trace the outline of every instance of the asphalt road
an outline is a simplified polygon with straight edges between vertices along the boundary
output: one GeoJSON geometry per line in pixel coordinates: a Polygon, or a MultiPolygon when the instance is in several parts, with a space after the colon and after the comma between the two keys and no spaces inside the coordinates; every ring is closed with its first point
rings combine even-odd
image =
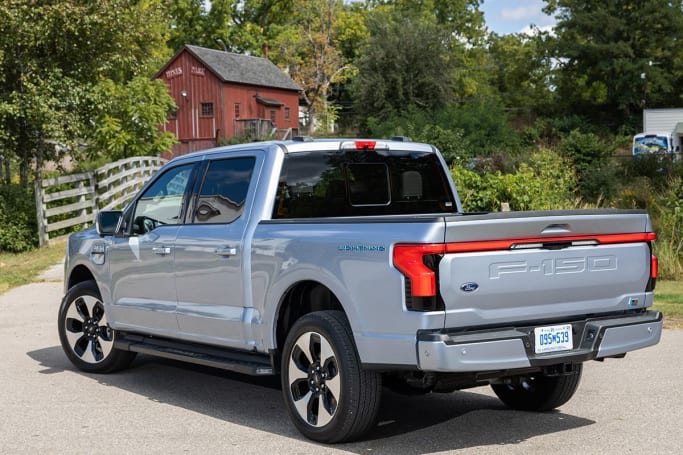
{"type": "Polygon", "coordinates": [[[632,353],[624,359],[587,363],[579,390],[573,399],[555,412],[539,414],[511,411],[502,406],[487,387],[443,395],[435,394],[422,397],[406,397],[385,393],[378,426],[364,442],[326,447],[306,440],[290,425],[276,379],[256,379],[218,370],[191,366],[146,356],[138,356],[131,369],[112,375],[94,375],[77,372],[62,353],[56,329],[56,319],[62,288],[58,271],[43,282],[17,288],[0,296],[0,454],[41,453],[76,454],[95,453],[129,453],[276,454],[341,453],[364,454],[481,453],[553,453],[647,454],[681,453],[683,449],[683,330],[666,330],[660,345],[632,353]]]}

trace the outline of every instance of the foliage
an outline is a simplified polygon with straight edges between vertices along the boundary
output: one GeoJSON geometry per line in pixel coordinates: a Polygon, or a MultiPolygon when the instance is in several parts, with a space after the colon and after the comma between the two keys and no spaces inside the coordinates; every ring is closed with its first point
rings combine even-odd
{"type": "Polygon", "coordinates": [[[372,116],[385,119],[409,106],[416,106],[421,109],[430,109],[441,108],[454,99],[454,61],[450,58],[448,50],[451,38],[432,19],[405,15],[393,11],[387,12],[381,10],[373,12],[368,21],[368,36],[362,55],[357,61],[358,75],[354,81],[354,105],[357,112],[366,117],[372,116]]]}
{"type": "Polygon", "coordinates": [[[500,36],[494,34],[489,37],[487,45],[489,64],[493,71],[492,83],[499,94],[504,105],[516,111],[519,115],[528,114],[535,111],[545,111],[550,110],[550,105],[556,100],[550,84],[553,68],[553,62],[547,49],[548,34],[540,32],[533,36],[512,34],[500,36]]]}
{"type": "Polygon", "coordinates": [[[565,208],[574,206],[574,188],[576,184],[576,178],[567,160],[556,153],[549,150],[541,149],[530,156],[527,162],[522,162],[515,173],[504,174],[499,171],[481,175],[460,165],[454,166],[451,171],[465,211],[475,212],[482,211],[499,211],[502,203],[509,203],[511,210],[544,210],[565,208]]]}
{"type": "Polygon", "coordinates": [[[560,66],[555,82],[564,105],[576,113],[581,113],[615,126],[632,122],[632,113],[645,106],[671,107],[681,102],[676,88],[681,86],[683,75],[683,48],[679,45],[683,26],[683,6],[681,1],[657,0],[633,0],[597,2],[589,0],[546,0],[548,4],[546,11],[555,14],[557,19],[555,30],[557,38],[554,45],[554,54],[560,66]]]}
{"type": "Polygon", "coordinates": [[[417,141],[435,144],[441,151],[448,163],[468,163],[475,157],[488,156],[498,152],[515,155],[520,147],[520,137],[510,126],[502,105],[494,100],[472,100],[472,103],[452,104],[437,110],[420,109],[414,106],[408,106],[399,112],[392,113],[384,120],[374,117],[368,118],[366,127],[370,136],[377,137],[408,136],[417,141]]]}
{"type": "Polygon", "coordinates": [[[150,68],[156,68],[168,55],[165,47],[164,26],[166,19],[161,10],[161,0],[115,0],[104,2],[54,0],[41,2],[26,0],[5,0],[0,6],[0,122],[4,126],[0,141],[0,149],[14,152],[6,161],[19,161],[21,184],[26,187],[29,182],[29,169],[34,163],[39,174],[44,160],[58,158],[67,152],[76,153],[82,140],[95,122],[93,111],[97,107],[92,96],[93,88],[102,77],[121,83],[137,75],[150,76],[150,68]]]}
{"type": "Polygon", "coordinates": [[[660,260],[659,275],[665,279],[683,279],[683,201],[680,196],[683,192],[683,179],[678,177],[670,181],[666,190],[657,197],[649,209],[658,238],[654,243],[655,253],[660,260]]]}
{"type": "Polygon", "coordinates": [[[336,109],[329,106],[329,97],[332,84],[344,82],[354,74],[355,68],[346,61],[337,46],[337,34],[341,31],[337,24],[345,5],[335,0],[293,0],[294,10],[287,25],[272,27],[276,34],[273,38],[272,45],[273,60],[285,67],[288,73],[302,88],[301,95],[307,107],[307,117],[314,126],[316,120],[321,120],[317,125],[318,129],[326,133],[331,131],[336,109]]]}
{"type": "Polygon", "coordinates": [[[98,100],[100,113],[97,119],[97,126],[92,133],[92,149],[105,152],[112,161],[133,156],[156,156],[170,149],[176,138],[172,133],[161,131],[157,126],[164,123],[169,112],[177,108],[169,94],[166,86],[162,80],[151,80],[146,77],[136,77],[126,84],[118,84],[106,78],[94,87],[94,95],[98,100]]]}
{"type": "Polygon", "coordinates": [[[18,252],[27,251],[37,245],[37,236],[36,213],[33,192],[25,189],[18,185],[6,185],[0,188],[0,251],[11,252],[18,252]]]}
{"type": "Polygon", "coordinates": [[[561,142],[559,147],[564,156],[572,160],[578,179],[578,195],[583,198],[592,202],[602,199],[610,199],[616,192],[617,183],[616,170],[610,159],[612,151],[612,146],[593,133],[583,133],[578,130],[572,130],[561,142]]]}

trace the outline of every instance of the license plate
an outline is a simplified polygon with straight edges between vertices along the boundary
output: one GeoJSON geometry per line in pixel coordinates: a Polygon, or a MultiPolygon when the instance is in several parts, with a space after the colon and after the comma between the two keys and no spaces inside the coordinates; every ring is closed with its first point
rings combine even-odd
{"type": "Polygon", "coordinates": [[[571,324],[566,324],[564,325],[560,325],[544,327],[539,327],[534,330],[535,340],[535,354],[567,350],[573,349],[572,328],[571,324]]]}

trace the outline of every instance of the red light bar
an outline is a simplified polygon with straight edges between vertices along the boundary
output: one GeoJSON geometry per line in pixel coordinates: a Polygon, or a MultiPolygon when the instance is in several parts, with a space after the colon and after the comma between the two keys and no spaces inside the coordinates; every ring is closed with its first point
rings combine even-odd
{"type": "Polygon", "coordinates": [[[515,239],[484,241],[460,242],[446,244],[446,253],[453,253],[476,252],[486,251],[506,250],[515,245],[536,243],[569,242],[593,240],[601,244],[635,243],[640,242],[648,242],[656,239],[656,234],[651,232],[644,233],[615,234],[595,235],[546,237],[539,237],[515,239]]]}
{"type": "Polygon", "coordinates": [[[357,150],[374,150],[376,145],[376,141],[355,141],[355,146],[357,150]]]}
{"type": "Polygon", "coordinates": [[[651,273],[650,275],[651,279],[656,280],[658,273],[658,260],[656,256],[655,255],[651,255],[651,273]]]}

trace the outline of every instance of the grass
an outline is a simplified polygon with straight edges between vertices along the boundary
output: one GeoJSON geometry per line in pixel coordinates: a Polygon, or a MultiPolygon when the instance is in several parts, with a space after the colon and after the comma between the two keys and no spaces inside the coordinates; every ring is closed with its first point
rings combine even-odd
{"type": "Polygon", "coordinates": [[[683,328],[683,281],[658,281],[655,290],[655,296],[654,309],[658,310],[663,312],[665,317],[665,327],[672,328],[683,328]]]}
{"type": "MultiPolygon", "coordinates": [[[[0,295],[12,288],[34,282],[40,273],[61,261],[64,256],[64,243],[62,242],[49,247],[18,254],[0,253],[0,295]]],[[[661,311],[665,314],[665,326],[669,328],[683,328],[683,281],[658,281],[656,288],[654,309],[661,311]]]]}
{"type": "Polygon", "coordinates": [[[50,267],[58,263],[64,258],[65,252],[65,246],[64,241],[48,247],[40,249],[36,249],[25,253],[13,254],[0,252],[0,295],[12,288],[30,283],[36,281],[37,276],[50,267]]]}

